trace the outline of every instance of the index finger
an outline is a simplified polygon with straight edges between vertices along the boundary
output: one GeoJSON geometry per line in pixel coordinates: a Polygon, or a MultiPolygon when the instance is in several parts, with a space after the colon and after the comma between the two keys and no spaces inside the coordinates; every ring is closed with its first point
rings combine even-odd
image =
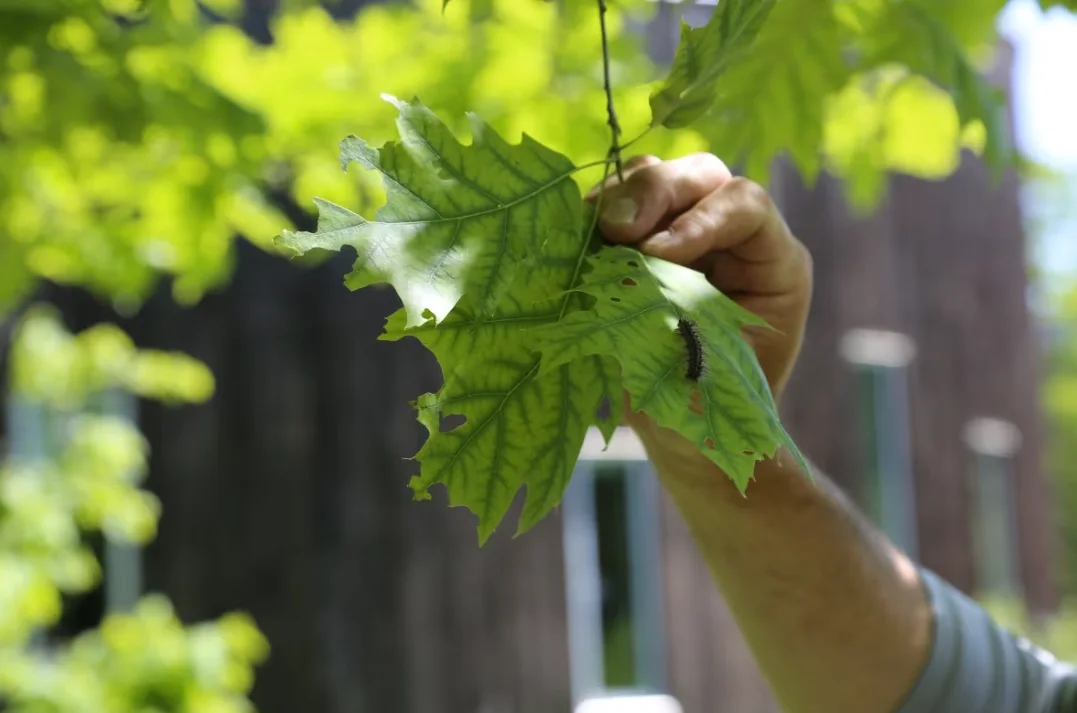
{"type": "Polygon", "coordinates": [[[741,178],[730,180],[699,202],[690,210],[679,216],[663,231],[648,238],[640,247],[643,252],[681,264],[690,264],[715,251],[727,251],[741,260],[751,263],[765,263],[778,259],[786,253],[792,239],[781,215],[767,191],[754,182],[741,178]]]}
{"type": "MultiPolygon", "coordinates": [[[[661,159],[653,155],[637,155],[624,162],[622,168],[622,174],[625,179],[645,167],[662,163],[661,159]]],[[[609,166],[607,176],[603,182],[593,187],[585,196],[585,202],[595,202],[604,189],[607,193],[614,186],[620,183],[621,178],[613,171],[613,167],[609,166]]]]}
{"type": "Polygon", "coordinates": [[[630,174],[624,182],[607,188],[603,199],[599,224],[603,235],[613,243],[638,243],[657,229],[696,204],[732,178],[732,174],[724,163],[713,154],[697,153],[667,162],[647,163],[630,174]]]}

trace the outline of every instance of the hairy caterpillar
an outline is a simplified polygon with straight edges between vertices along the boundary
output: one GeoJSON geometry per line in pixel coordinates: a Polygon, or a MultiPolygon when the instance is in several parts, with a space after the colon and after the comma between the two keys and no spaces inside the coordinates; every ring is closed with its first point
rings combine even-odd
{"type": "Polygon", "coordinates": [[[686,350],[686,378],[694,382],[698,381],[702,375],[704,368],[704,361],[703,346],[697,326],[694,322],[686,318],[679,318],[677,325],[677,331],[685,342],[686,350]]]}

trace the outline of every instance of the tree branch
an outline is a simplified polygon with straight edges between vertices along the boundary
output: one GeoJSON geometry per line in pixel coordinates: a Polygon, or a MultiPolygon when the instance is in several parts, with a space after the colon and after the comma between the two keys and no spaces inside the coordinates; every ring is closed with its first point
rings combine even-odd
{"type": "Polygon", "coordinates": [[[608,35],[607,31],[606,16],[608,9],[605,0],[597,0],[598,6],[601,31],[604,75],[604,85],[607,101],[608,122],[611,130],[611,143],[608,155],[614,159],[619,181],[623,183],[624,179],[620,142],[621,130],[614,103],[610,73],[610,59],[608,35]]]}

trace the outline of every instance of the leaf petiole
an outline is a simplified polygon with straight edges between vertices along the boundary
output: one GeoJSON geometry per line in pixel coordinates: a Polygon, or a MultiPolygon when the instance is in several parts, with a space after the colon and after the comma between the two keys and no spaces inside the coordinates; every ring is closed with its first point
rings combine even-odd
{"type": "Polygon", "coordinates": [[[617,175],[620,182],[624,182],[622,158],[621,152],[622,148],[619,144],[620,136],[622,132],[616,112],[612,89],[610,66],[610,57],[606,17],[608,9],[605,0],[597,0],[600,24],[603,62],[604,82],[607,104],[608,123],[611,131],[611,142],[608,154],[615,162],[617,175]]]}

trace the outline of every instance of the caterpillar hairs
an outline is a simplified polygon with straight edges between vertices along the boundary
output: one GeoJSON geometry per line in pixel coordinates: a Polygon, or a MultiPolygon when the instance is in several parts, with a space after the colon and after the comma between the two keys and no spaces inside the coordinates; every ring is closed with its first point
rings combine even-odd
{"type": "Polygon", "coordinates": [[[684,341],[686,349],[686,378],[694,382],[698,382],[702,375],[704,368],[704,359],[703,346],[697,325],[693,321],[686,318],[679,318],[676,329],[684,341]]]}

